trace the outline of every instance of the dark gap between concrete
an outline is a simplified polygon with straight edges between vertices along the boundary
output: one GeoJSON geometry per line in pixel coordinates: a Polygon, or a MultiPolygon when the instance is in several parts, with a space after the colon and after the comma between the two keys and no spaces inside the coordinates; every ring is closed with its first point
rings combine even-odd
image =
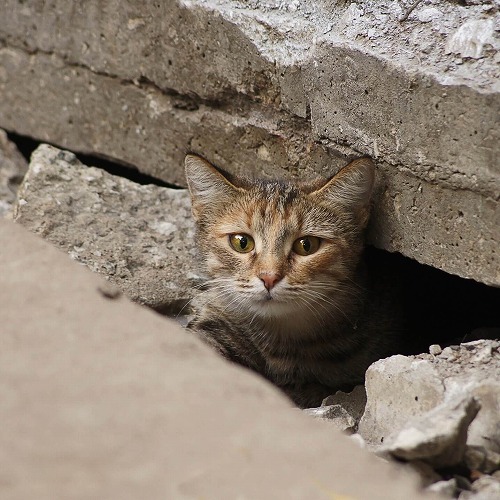
{"type": "MultiPolygon", "coordinates": [[[[388,282],[397,286],[388,295],[402,307],[409,330],[409,334],[416,336],[417,345],[421,346],[422,352],[432,344],[439,344],[443,347],[448,345],[482,339],[493,339],[500,338],[500,288],[494,288],[472,280],[459,277],[420,263],[397,253],[392,253],[369,246],[366,251],[366,259],[371,269],[376,270],[375,276],[389,276],[388,282]]],[[[416,351],[410,347],[408,351],[416,351]]]]}
{"type": "MultiPolygon", "coordinates": [[[[116,162],[102,157],[72,151],[83,164],[90,166],[100,168],[113,175],[122,177],[142,185],[146,185],[150,184],[175,189],[182,189],[179,186],[165,182],[161,180],[138,171],[134,166],[122,164],[116,162]]],[[[19,150],[29,163],[32,152],[42,143],[46,143],[62,149],[66,149],[59,145],[37,140],[30,137],[8,132],[7,134],[9,139],[14,142],[19,150]]]]}

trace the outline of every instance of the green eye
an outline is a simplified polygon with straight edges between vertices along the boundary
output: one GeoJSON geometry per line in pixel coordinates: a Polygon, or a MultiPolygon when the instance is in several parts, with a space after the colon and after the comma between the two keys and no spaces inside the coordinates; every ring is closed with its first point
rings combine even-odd
{"type": "Polygon", "coordinates": [[[297,254],[303,256],[307,256],[315,253],[319,249],[321,240],[317,237],[313,236],[306,236],[297,239],[293,244],[292,250],[297,254]]]}
{"type": "Polygon", "coordinates": [[[236,251],[242,253],[247,253],[253,250],[255,245],[254,241],[252,237],[246,234],[233,234],[229,236],[229,242],[232,248],[236,251]]]}

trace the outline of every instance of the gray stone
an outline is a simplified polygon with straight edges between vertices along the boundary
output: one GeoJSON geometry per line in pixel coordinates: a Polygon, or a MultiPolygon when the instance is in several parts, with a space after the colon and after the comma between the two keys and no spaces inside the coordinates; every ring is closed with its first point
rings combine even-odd
{"type": "Polygon", "coordinates": [[[452,498],[456,497],[457,487],[455,478],[450,479],[438,481],[427,487],[425,491],[434,493],[452,498]]]}
{"type": "Polygon", "coordinates": [[[467,439],[467,432],[470,424],[476,416],[480,409],[480,404],[472,397],[457,401],[445,402],[424,415],[409,422],[387,446],[386,450],[394,456],[408,461],[417,460],[422,460],[437,468],[451,467],[460,464],[464,456],[467,439]]]}
{"type": "Polygon", "coordinates": [[[18,187],[27,170],[28,166],[27,162],[18,150],[14,143],[9,140],[5,131],[0,129],[0,217],[11,217],[12,207],[15,201],[18,187]]]}
{"type": "Polygon", "coordinates": [[[486,44],[495,46],[494,31],[494,19],[479,19],[467,21],[463,24],[449,37],[445,47],[445,53],[449,54],[454,53],[466,57],[477,59],[481,58],[483,53],[483,49],[486,44]]]}
{"type": "Polygon", "coordinates": [[[97,290],[104,285],[102,278],[71,261],[66,255],[11,221],[0,220],[0,322],[2,330],[0,356],[0,497],[11,500],[105,498],[109,499],[268,498],[322,499],[326,498],[383,498],[388,500],[432,498],[418,490],[416,477],[392,464],[383,463],[329,426],[300,414],[270,383],[248,371],[226,362],[171,321],[120,297],[111,300],[97,290]]]}
{"type": "Polygon", "coordinates": [[[357,426],[364,412],[366,404],[366,393],[363,385],[357,385],[351,392],[347,393],[342,391],[338,391],[333,395],[326,397],[322,403],[322,405],[340,405],[350,414],[355,421],[357,426]]]}
{"type": "Polygon", "coordinates": [[[427,360],[414,360],[409,357],[397,355],[376,362],[370,366],[366,373],[365,384],[367,399],[366,409],[359,425],[359,432],[368,444],[375,446],[382,445],[393,435],[403,428],[410,418],[423,415],[441,403],[445,392],[445,388],[435,367],[427,360]]]}
{"type": "Polygon", "coordinates": [[[429,347],[429,353],[435,356],[441,354],[442,350],[441,346],[438,345],[438,344],[434,344],[429,347]]]}
{"type": "Polygon", "coordinates": [[[498,418],[498,408],[500,408],[500,382],[497,377],[500,372],[500,340],[480,340],[443,349],[442,353],[437,355],[423,354],[416,356],[395,356],[376,362],[367,370],[366,377],[367,406],[359,425],[359,431],[369,446],[376,447],[390,443],[406,426],[410,419],[425,419],[428,412],[438,407],[445,408],[454,401],[466,399],[473,397],[479,402],[481,409],[468,430],[467,445],[478,446],[496,453],[500,453],[500,424],[498,418]]]}
{"type": "Polygon", "coordinates": [[[357,385],[349,394],[339,390],[333,395],[329,396],[323,400],[321,407],[307,409],[303,411],[306,413],[321,419],[330,420],[338,428],[344,432],[350,434],[356,432],[366,404],[366,393],[363,385],[357,385]]]}
{"type": "Polygon", "coordinates": [[[464,277],[499,285],[500,206],[499,133],[496,125],[499,111],[498,35],[494,29],[496,7],[468,2],[466,9],[454,3],[430,0],[415,10],[407,21],[400,23],[401,1],[331,2],[249,2],[209,0],[171,1],[150,4],[133,0],[122,1],[117,9],[93,0],[81,4],[57,0],[46,6],[6,0],[0,22],[0,126],[74,150],[105,156],[167,181],[183,185],[182,158],[186,150],[195,150],[231,172],[246,172],[252,175],[304,177],[334,174],[349,155],[372,155],[379,165],[379,182],[369,240],[374,244],[464,277]]]}
{"type": "Polygon", "coordinates": [[[357,422],[341,405],[324,405],[320,407],[304,409],[304,413],[319,419],[331,422],[336,428],[345,433],[350,434],[355,433],[357,422]]]}
{"type": "Polygon", "coordinates": [[[480,446],[467,446],[464,457],[464,463],[470,470],[479,471],[487,474],[491,474],[500,469],[500,454],[480,446]]]}
{"type": "Polygon", "coordinates": [[[459,500],[498,500],[500,497],[500,481],[490,476],[483,476],[472,483],[472,491],[466,491],[462,492],[459,496],[459,500]]]}
{"type": "Polygon", "coordinates": [[[40,235],[66,252],[75,260],[104,276],[133,300],[165,313],[178,313],[194,296],[202,280],[196,273],[194,241],[194,227],[190,212],[190,201],[186,190],[175,190],[152,185],[140,185],[123,178],[110,175],[103,170],[81,164],[73,154],[42,144],[33,154],[28,172],[20,189],[15,210],[15,220],[33,232],[40,235]]]}

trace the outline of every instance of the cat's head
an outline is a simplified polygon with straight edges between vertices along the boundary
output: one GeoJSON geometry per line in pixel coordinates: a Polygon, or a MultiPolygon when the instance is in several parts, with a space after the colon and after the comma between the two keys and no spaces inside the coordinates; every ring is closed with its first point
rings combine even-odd
{"type": "Polygon", "coordinates": [[[328,303],[342,295],[358,264],[363,245],[363,232],[368,220],[375,173],[375,169],[371,160],[364,158],[353,161],[332,178],[309,185],[283,181],[252,181],[234,178],[216,168],[199,156],[188,154],[185,160],[186,175],[192,201],[192,212],[197,224],[197,244],[205,260],[209,274],[221,291],[220,300],[241,309],[247,308],[249,312],[270,316],[289,313],[300,308],[307,310],[311,303],[322,302],[328,303]]]}

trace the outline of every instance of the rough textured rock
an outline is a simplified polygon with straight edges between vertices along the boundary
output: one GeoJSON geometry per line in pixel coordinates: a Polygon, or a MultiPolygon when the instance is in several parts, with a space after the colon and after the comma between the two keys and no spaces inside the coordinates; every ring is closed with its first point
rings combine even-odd
{"type": "Polygon", "coordinates": [[[441,269],[491,284],[499,284],[500,188],[498,115],[500,107],[498,69],[498,5],[494,2],[453,2],[430,0],[417,6],[404,22],[404,3],[394,0],[358,2],[255,2],[207,0],[164,2],[146,5],[136,0],[105,3],[92,0],[84,4],[59,0],[46,4],[7,0],[0,23],[0,126],[78,151],[91,152],[118,160],[164,180],[183,184],[182,157],[187,148],[205,153],[209,159],[234,172],[301,177],[335,172],[349,155],[369,154],[376,159],[380,170],[375,215],[369,238],[377,246],[399,252],[441,269]]]}
{"type": "Polygon", "coordinates": [[[357,421],[340,405],[323,405],[320,407],[303,409],[304,413],[319,419],[331,422],[336,428],[345,433],[350,434],[355,433],[357,421]]]}
{"type": "Polygon", "coordinates": [[[11,217],[12,207],[16,198],[16,193],[20,183],[28,168],[27,162],[17,149],[14,143],[9,140],[4,130],[0,130],[0,217],[11,217]]]}
{"type": "MultiPolygon", "coordinates": [[[[447,406],[458,399],[465,399],[473,397],[479,402],[481,409],[468,429],[467,445],[477,446],[495,453],[500,453],[500,423],[498,419],[500,408],[500,381],[496,375],[500,372],[500,340],[480,340],[455,346],[447,347],[437,355],[425,354],[410,357],[396,356],[375,362],[367,371],[366,380],[367,406],[359,426],[359,432],[368,444],[372,446],[390,443],[406,426],[408,421],[413,418],[422,418],[425,414],[442,405],[447,406]]],[[[440,351],[433,348],[434,353],[440,351]]]]}
{"type": "Polygon", "coordinates": [[[121,297],[110,299],[98,290],[105,284],[101,278],[68,259],[66,255],[12,222],[0,220],[0,322],[2,326],[0,357],[0,472],[0,497],[11,500],[68,498],[151,499],[180,498],[279,498],[302,499],[346,498],[372,499],[433,498],[417,491],[416,478],[360,449],[331,427],[296,412],[275,388],[251,373],[226,362],[170,321],[121,297]]]}
{"type": "Polygon", "coordinates": [[[324,399],[321,406],[317,408],[312,408],[304,410],[305,413],[318,418],[331,421],[336,427],[347,434],[351,434],[357,431],[358,425],[364,411],[366,403],[366,395],[364,386],[358,385],[349,393],[338,391],[334,394],[324,399]]]}
{"type": "Polygon", "coordinates": [[[478,471],[488,474],[491,474],[500,469],[500,453],[496,453],[490,450],[480,446],[468,446],[465,451],[464,462],[467,467],[471,470],[478,471]]]}
{"type": "Polygon", "coordinates": [[[196,273],[195,252],[193,247],[194,227],[190,212],[189,196],[185,190],[175,190],[152,185],[140,185],[120,177],[113,176],[100,169],[85,166],[78,161],[74,154],[42,144],[33,154],[28,172],[19,191],[14,216],[15,220],[67,252],[72,258],[104,276],[121,289],[131,299],[160,311],[172,314],[178,312],[191,300],[202,280],[196,273]]]}
{"type": "Polygon", "coordinates": [[[450,401],[442,404],[420,417],[410,421],[384,449],[396,457],[408,461],[417,460],[422,460],[437,468],[452,467],[462,463],[466,447],[468,428],[480,409],[480,405],[472,396],[458,401],[450,401]]]}
{"type": "Polygon", "coordinates": [[[425,489],[427,491],[435,493],[451,498],[455,498],[457,490],[456,478],[451,478],[453,479],[437,481],[425,489]]]}
{"type": "Polygon", "coordinates": [[[365,386],[367,394],[367,403],[365,412],[360,422],[359,432],[368,443],[376,446],[384,443],[389,437],[402,429],[410,418],[422,415],[439,405],[443,401],[445,389],[436,369],[431,362],[424,360],[415,360],[409,357],[397,355],[377,362],[371,365],[366,374],[365,386]],[[391,389],[397,380],[397,391],[391,389]]]}
{"type": "Polygon", "coordinates": [[[487,476],[485,476],[480,478],[472,484],[472,491],[466,491],[462,492],[459,496],[459,500],[497,500],[500,496],[500,481],[494,478],[487,476]]]}

